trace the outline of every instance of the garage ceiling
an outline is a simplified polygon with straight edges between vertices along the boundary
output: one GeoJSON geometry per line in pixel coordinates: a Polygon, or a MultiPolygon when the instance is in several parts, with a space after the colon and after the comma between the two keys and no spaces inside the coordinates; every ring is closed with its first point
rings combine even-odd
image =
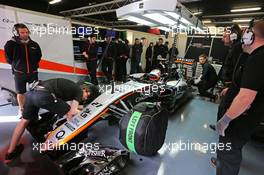
{"type": "MultiPolygon", "coordinates": [[[[230,25],[233,19],[250,18],[264,18],[264,0],[229,0],[225,1],[213,0],[180,0],[190,11],[194,12],[198,12],[202,11],[202,14],[199,14],[198,17],[203,20],[207,20],[210,19],[214,25],[219,26],[223,26],[230,25]],[[250,7],[262,7],[261,11],[251,12],[235,13],[231,13],[230,10],[234,8],[247,8],[250,7]]],[[[53,14],[60,15],[64,15],[59,12],[63,11],[102,3],[112,1],[110,0],[64,0],[56,4],[50,5],[48,2],[52,0],[5,0],[0,2],[2,4],[22,8],[37,11],[53,14]]],[[[74,17],[74,19],[84,20],[88,21],[92,19],[97,19],[100,23],[100,20],[110,22],[115,21],[117,22],[115,11],[110,13],[98,14],[90,16],[81,17],[74,17]]],[[[145,27],[139,26],[136,28],[140,29],[145,27]]],[[[245,25],[248,22],[244,22],[245,25]]]]}

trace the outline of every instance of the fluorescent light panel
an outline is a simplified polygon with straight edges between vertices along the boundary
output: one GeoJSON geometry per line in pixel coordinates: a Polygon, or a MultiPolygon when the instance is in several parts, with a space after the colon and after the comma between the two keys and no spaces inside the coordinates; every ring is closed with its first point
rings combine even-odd
{"type": "Polygon", "coordinates": [[[243,22],[250,22],[252,20],[250,19],[233,19],[235,20],[231,20],[236,23],[243,22]]]}
{"type": "Polygon", "coordinates": [[[198,15],[202,14],[202,12],[194,12],[193,15],[198,15]]]}
{"type": "Polygon", "coordinates": [[[49,2],[49,4],[53,4],[61,2],[63,0],[53,0],[49,2]]]}
{"type": "Polygon", "coordinates": [[[146,14],[142,15],[150,19],[158,22],[162,24],[173,25],[176,23],[177,23],[177,22],[167,17],[162,15],[163,14],[155,13],[151,13],[150,14],[146,14]]]}
{"type": "MultiPolygon", "coordinates": [[[[180,16],[177,14],[173,12],[165,12],[165,13],[178,20],[180,16]]],[[[186,19],[182,17],[180,21],[185,24],[187,25],[191,25],[191,23],[186,19]]]]}
{"type": "Polygon", "coordinates": [[[255,7],[253,8],[247,8],[233,9],[231,11],[232,13],[239,12],[243,12],[252,11],[256,11],[261,10],[261,7],[255,7]]]}
{"type": "Polygon", "coordinates": [[[202,22],[205,24],[212,23],[212,21],[210,20],[203,20],[202,22]]]}
{"type": "Polygon", "coordinates": [[[136,23],[149,26],[153,26],[154,24],[153,23],[143,19],[137,17],[131,16],[126,16],[128,17],[123,17],[126,19],[130,21],[136,22],[136,23]]]}

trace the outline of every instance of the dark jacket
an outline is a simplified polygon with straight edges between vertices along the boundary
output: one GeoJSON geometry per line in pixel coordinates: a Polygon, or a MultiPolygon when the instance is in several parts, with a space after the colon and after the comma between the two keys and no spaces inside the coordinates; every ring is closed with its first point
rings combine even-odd
{"type": "MultiPolygon", "coordinates": [[[[117,55],[117,53],[116,42],[115,44],[112,40],[109,44],[108,49],[106,54],[106,58],[109,59],[115,59],[117,55]]],[[[108,43],[106,40],[103,45],[103,50],[104,52],[106,48],[108,44],[108,43]]]]}
{"type": "Polygon", "coordinates": [[[230,82],[232,81],[232,77],[234,70],[234,68],[240,55],[243,51],[242,50],[242,45],[240,41],[235,41],[230,47],[228,51],[228,53],[224,61],[222,69],[221,78],[224,82],[230,82]]]}
{"type": "Polygon", "coordinates": [[[147,60],[152,59],[153,55],[153,47],[151,46],[149,46],[146,51],[146,58],[147,60]]]}
{"type": "Polygon", "coordinates": [[[163,44],[161,45],[155,45],[154,48],[154,54],[153,59],[156,60],[159,54],[160,55],[162,56],[162,58],[166,58],[168,52],[168,48],[164,45],[163,44]]]}
{"type": "Polygon", "coordinates": [[[95,60],[97,59],[98,45],[96,42],[91,44],[90,42],[87,42],[85,49],[86,54],[87,52],[88,57],[87,61],[91,60],[95,60]]]}
{"type": "MultiPolygon", "coordinates": [[[[178,49],[175,47],[175,52],[173,57],[176,58],[179,53],[178,49]]],[[[169,52],[169,58],[171,58],[172,51],[173,47],[171,49],[170,47],[168,54],[169,52]]]]}
{"type": "Polygon", "coordinates": [[[204,81],[202,80],[210,82],[213,84],[215,84],[217,82],[218,78],[218,77],[215,70],[213,66],[207,62],[206,63],[202,65],[202,69],[203,68],[201,80],[204,81]]]}
{"type": "Polygon", "coordinates": [[[14,72],[21,73],[25,73],[29,74],[32,73],[37,72],[42,55],[41,50],[38,44],[32,40],[30,39],[28,43],[27,44],[21,43],[19,39],[17,37],[13,37],[11,40],[7,41],[7,42],[4,47],[7,62],[12,66],[12,70],[14,74],[14,72]]]}
{"type": "Polygon", "coordinates": [[[124,43],[120,41],[116,44],[117,53],[117,57],[119,58],[123,58],[127,59],[129,56],[129,46],[124,43]]]}
{"type": "Polygon", "coordinates": [[[140,61],[142,52],[143,51],[143,47],[142,44],[134,44],[132,48],[132,60],[135,60],[140,61]]]}

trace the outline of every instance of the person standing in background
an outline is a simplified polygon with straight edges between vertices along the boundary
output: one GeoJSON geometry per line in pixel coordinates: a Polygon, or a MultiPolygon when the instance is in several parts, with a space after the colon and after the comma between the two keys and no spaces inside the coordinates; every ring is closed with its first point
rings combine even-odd
{"type": "Polygon", "coordinates": [[[179,53],[179,52],[176,46],[173,48],[175,48],[175,52],[173,56],[172,55],[173,44],[172,46],[169,50],[168,55],[169,53],[169,58],[170,60],[171,56],[174,58],[172,59],[176,59],[179,53]]]}
{"type": "Polygon", "coordinates": [[[7,41],[4,47],[7,63],[11,65],[15,83],[15,88],[17,93],[17,97],[19,108],[18,115],[22,114],[24,107],[25,98],[24,94],[26,93],[26,84],[31,83],[38,80],[38,73],[39,63],[41,59],[42,55],[40,47],[37,42],[33,41],[29,36],[30,32],[28,28],[25,24],[19,23],[14,25],[13,30],[14,35],[11,40],[7,41]]]}
{"type": "Polygon", "coordinates": [[[121,82],[125,81],[126,77],[126,64],[128,57],[127,50],[127,46],[123,40],[119,39],[117,45],[117,51],[116,68],[115,74],[116,76],[116,80],[120,82],[121,82]]]}
{"type": "Polygon", "coordinates": [[[153,61],[152,67],[156,67],[159,63],[159,61],[157,59],[159,55],[163,58],[166,58],[168,51],[166,46],[164,45],[163,44],[163,39],[161,38],[160,37],[158,43],[154,46],[154,50],[153,61]]]}
{"type": "Polygon", "coordinates": [[[131,65],[131,74],[138,73],[140,72],[140,68],[141,56],[143,49],[143,48],[142,44],[138,38],[136,38],[135,41],[135,43],[132,48],[132,52],[131,65]]]}
{"type": "Polygon", "coordinates": [[[108,44],[107,54],[106,52],[106,57],[103,59],[102,64],[102,70],[105,75],[107,79],[107,83],[111,83],[110,82],[112,79],[112,74],[114,61],[116,58],[117,52],[116,48],[116,44],[113,42],[111,37],[107,37],[106,40],[104,48],[105,50],[108,44]]]}
{"type": "Polygon", "coordinates": [[[91,83],[98,85],[98,81],[96,76],[97,64],[97,56],[98,46],[96,42],[96,37],[93,35],[90,36],[90,41],[88,41],[85,47],[85,52],[84,50],[83,54],[86,59],[86,62],[87,68],[89,72],[91,79],[91,83]]]}
{"type": "Polygon", "coordinates": [[[153,52],[153,42],[150,42],[149,46],[146,51],[146,57],[145,55],[146,61],[146,73],[150,72],[152,70],[152,66],[153,52]]]}

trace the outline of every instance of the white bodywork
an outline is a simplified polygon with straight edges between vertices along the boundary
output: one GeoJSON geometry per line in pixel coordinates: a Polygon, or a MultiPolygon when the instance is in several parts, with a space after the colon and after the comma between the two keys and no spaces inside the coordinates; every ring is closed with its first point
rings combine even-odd
{"type": "Polygon", "coordinates": [[[130,81],[124,84],[115,86],[115,90],[113,94],[110,93],[112,92],[106,91],[106,92],[102,94],[97,98],[90,104],[79,114],[73,117],[71,121],[68,121],[63,124],[57,128],[57,129],[50,133],[46,141],[46,143],[51,143],[57,145],[61,145],[68,142],[72,138],[74,133],[84,129],[90,126],[90,125],[95,122],[94,119],[100,118],[102,113],[106,110],[107,110],[108,106],[117,101],[121,98],[131,93],[141,89],[145,87],[150,86],[150,84],[146,84],[133,81],[130,81]],[[123,88],[119,86],[123,86],[127,88],[123,88]],[[92,122],[91,124],[87,124],[90,122],[92,122]]]}

